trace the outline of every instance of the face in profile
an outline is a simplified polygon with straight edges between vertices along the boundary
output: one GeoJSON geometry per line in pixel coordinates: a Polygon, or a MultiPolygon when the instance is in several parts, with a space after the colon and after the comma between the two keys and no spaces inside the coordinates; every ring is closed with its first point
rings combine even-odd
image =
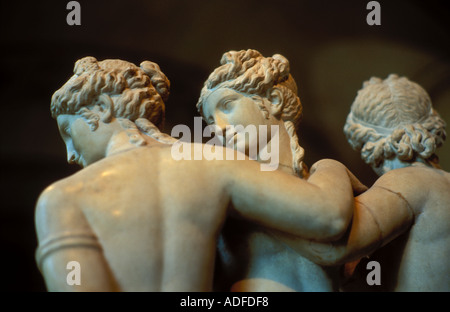
{"type": "Polygon", "coordinates": [[[104,158],[108,142],[106,139],[106,134],[100,127],[96,130],[92,131],[91,129],[84,119],[75,115],[62,114],[57,117],[57,122],[60,134],[65,143],[67,152],[67,160],[69,164],[77,164],[84,168],[90,164],[104,158]]]}
{"type": "Polygon", "coordinates": [[[203,113],[205,121],[210,125],[214,125],[216,134],[222,141],[224,146],[232,147],[240,151],[245,151],[248,156],[248,151],[255,147],[259,151],[263,146],[259,145],[260,136],[263,136],[261,140],[266,144],[272,138],[271,125],[278,124],[276,119],[269,115],[269,119],[265,118],[261,110],[255,100],[231,89],[227,88],[219,88],[207,96],[203,105],[203,113]],[[266,133],[261,133],[260,125],[265,125],[267,130],[266,133]]]}

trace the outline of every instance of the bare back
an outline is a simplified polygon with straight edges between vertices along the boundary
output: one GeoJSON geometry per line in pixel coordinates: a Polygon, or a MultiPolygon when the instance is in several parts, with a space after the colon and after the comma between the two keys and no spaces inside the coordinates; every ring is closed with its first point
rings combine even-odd
{"type": "Polygon", "coordinates": [[[306,181],[278,171],[269,172],[261,171],[259,163],[250,160],[232,161],[175,161],[171,156],[171,146],[135,148],[106,158],[91,165],[72,176],[54,184],[41,194],[37,206],[36,221],[39,244],[37,259],[50,290],[153,291],[211,291],[216,241],[230,206],[242,217],[267,227],[295,235],[326,240],[342,235],[351,217],[350,211],[354,200],[351,184],[345,166],[328,161],[322,161],[314,174],[306,181]],[[81,266],[81,285],[73,286],[66,284],[66,263],[77,260],[81,266]]]}
{"type": "Polygon", "coordinates": [[[360,289],[390,291],[450,291],[450,266],[447,259],[450,254],[450,174],[441,170],[423,166],[415,166],[392,170],[380,177],[371,189],[357,198],[358,205],[354,215],[354,223],[347,242],[337,244],[346,247],[339,258],[341,263],[345,260],[350,261],[366,255],[371,254],[367,261],[376,261],[380,264],[381,272],[381,283],[380,287],[367,286],[365,278],[368,272],[363,261],[359,267],[361,278],[344,287],[345,290],[356,290],[360,289]]]}
{"type": "Polygon", "coordinates": [[[442,170],[425,167],[409,167],[388,172],[377,185],[400,193],[408,202],[414,214],[414,221],[410,230],[391,243],[379,250],[375,256],[386,260],[388,265],[398,268],[389,278],[387,282],[391,289],[397,291],[450,291],[450,266],[448,260],[450,253],[450,174],[442,170]]]}
{"type": "MultiPolygon", "coordinates": [[[[145,147],[126,152],[104,159],[57,183],[48,189],[55,194],[55,188],[65,191],[64,209],[54,208],[67,217],[67,209],[72,210],[71,214],[79,217],[61,220],[64,224],[55,227],[54,232],[58,232],[60,228],[74,232],[91,230],[102,248],[102,254],[119,289],[125,291],[205,291],[211,289],[216,239],[226,213],[227,201],[220,185],[221,180],[207,174],[212,170],[204,170],[208,162],[190,162],[189,166],[185,166],[186,162],[177,162],[170,157],[170,148],[158,147],[149,148],[145,147]],[[192,183],[193,176],[196,182],[192,183]]],[[[58,235],[58,233],[48,233],[52,229],[38,230],[40,241],[45,241],[48,235],[58,235]]],[[[38,211],[37,218],[42,227],[50,223],[42,220],[49,217],[38,211]]],[[[82,283],[89,284],[89,279],[96,277],[87,275],[82,283]]],[[[55,260],[45,263],[43,267],[55,265],[55,260]]]]}

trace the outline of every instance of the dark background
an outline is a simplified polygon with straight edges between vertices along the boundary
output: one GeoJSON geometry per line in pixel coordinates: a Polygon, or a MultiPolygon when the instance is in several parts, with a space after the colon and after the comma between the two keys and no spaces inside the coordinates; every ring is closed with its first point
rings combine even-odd
{"type": "MultiPolygon", "coordinates": [[[[228,50],[257,49],[267,57],[279,52],[290,60],[292,73],[297,82],[305,116],[298,132],[301,144],[306,150],[306,162],[309,166],[321,158],[334,158],[344,163],[365,183],[370,185],[376,177],[346,142],[342,129],[352,101],[363,82],[374,75],[385,79],[390,72],[406,76],[422,85],[429,93],[437,110],[446,121],[450,123],[450,26],[450,11],[444,1],[381,1],[381,26],[369,26],[366,22],[368,1],[347,0],[269,1],[261,0],[191,1],[81,1],[81,26],[67,26],[67,0],[55,1],[1,1],[1,76],[1,196],[0,228],[2,289],[12,291],[44,291],[45,287],[34,261],[36,238],[34,227],[34,206],[41,191],[50,184],[78,170],[66,163],[65,147],[49,111],[51,95],[72,75],[74,61],[90,54],[98,59],[119,58],[138,64],[144,60],[156,61],[171,81],[171,95],[167,103],[166,126],[165,132],[169,133],[174,125],[182,123],[193,127],[193,116],[198,116],[195,106],[202,85],[212,70],[218,66],[222,54],[228,50]]],[[[450,143],[438,151],[443,169],[450,170],[450,143]]]]}

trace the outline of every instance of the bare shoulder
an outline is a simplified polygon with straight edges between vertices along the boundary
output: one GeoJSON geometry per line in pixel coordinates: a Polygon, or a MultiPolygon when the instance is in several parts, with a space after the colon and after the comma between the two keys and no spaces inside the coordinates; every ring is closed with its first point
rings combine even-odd
{"type": "Polygon", "coordinates": [[[39,208],[53,206],[58,202],[75,196],[80,191],[81,185],[79,178],[77,180],[77,174],[73,175],[53,183],[42,191],[38,199],[37,206],[39,208]]]}
{"type": "Polygon", "coordinates": [[[447,185],[450,181],[449,173],[442,170],[428,167],[414,167],[413,166],[392,170],[384,174],[376,181],[374,185],[396,188],[410,188],[414,189],[419,188],[423,190],[434,188],[439,185],[447,185]]]}
{"type": "Polygon", "coordinates": [[[382,176],[374,183],[374,187],[381,187],[402,195],[414,208],[423,207],[427,201],[441,200],[449,201],[450,177],[449,173],[439,169],[424,167],[406,167],[389,171],[382,176]]]}
{"type": "Polygon", "coordinates": [[[73,176],[56,182],[46,188],[39,196],[36,206],[35,216],[36,228],[39,239],[45,237],[56,231],[63,231],[65,227],[64,223],[76,221],[75,215],[78,214],[77,195],[80,188],[80,185],[73,181],[73,176]]]}

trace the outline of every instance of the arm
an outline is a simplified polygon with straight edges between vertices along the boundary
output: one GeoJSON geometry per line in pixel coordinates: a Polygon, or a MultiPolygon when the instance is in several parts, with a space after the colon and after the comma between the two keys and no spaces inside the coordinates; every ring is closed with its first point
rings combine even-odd
{"type": "Polygon", "coordinates": [[[339,240],[328,243],[322,243],[300,239],[292,237],[281,237],[285,242],[304,256],[316,263],[323,265],[337,265],[358,259],[364,256],[371,254],[379,248],[385,245],[409,229],[414,220],[414,214],[409,204],[403,196],[386,188],[381,183],[377,183],[365,193],[355,198],[355,207],[351,226],[346,234],[339,240]]]}
{"type": "Polygon", "coordinates": [[[323,160],[316,163],[312,168],[312,173],[307,181],[278,171],[269,172],[261,171],[258,163],[250,161],[235,162],[231,168],[227,168],[226,173],[229,177],[228,187],[234,209],[240,216],[276,230],[302,237],[307,239],[324,240],[331,240],[339,238],[345,233],[353,213],[354,200],[351,180],[345,166],[336,161],[330,160],[323,160]]]}
{"type": "Polygon", "coordinates": [[[110,291],[115,290],[115,284],[103,254],[101,247],[81,210],[75,205],[75,201],[62,189],[55,185],[43,192],[38,201],[36,209],[36,226],[39,244],[36,254],[36,259],[49,291],[110,291]],[[72,261],[77,261],[80,265],[80,285],[69,285],[67,281],[68,275],[74,268],[67,265],[72,261]]]}

